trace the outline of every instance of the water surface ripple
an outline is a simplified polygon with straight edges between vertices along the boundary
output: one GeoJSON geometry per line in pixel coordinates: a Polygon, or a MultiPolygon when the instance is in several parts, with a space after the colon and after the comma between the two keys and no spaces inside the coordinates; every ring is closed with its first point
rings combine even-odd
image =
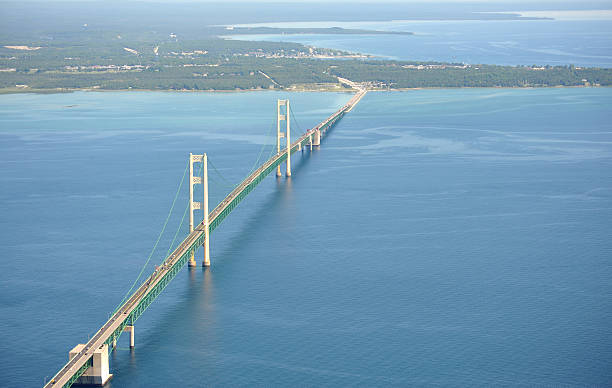
{"type": "MultiPolygon", "coordinates": [[[[136,324],[136,349],[130,352],[126,337],[112,355],[113,387],[192,386],[605,386],[612,384],[612,160],[611,89],[574,89],[484,89],[370,93],[328,136],[320,150],[293,156],[293,178],[266,178],[213,235],[211,270],[182,271],[136,324]]],[[[289,97],[302,130],[315,124],[351,98],[348,94],[281,93],[195,94],[135,92],[0,96],[0,242],[4,249],[0,263],[0,331],[4,337],[0,368],[5,387],[38,386],[66,361],[68,350],[94,333],[126,291],[145,260],[165,217],[190,152],[205,152],[228,180],[236,182],[248,173],[274,121],[275,99],[289,97]]],[[[219,178],[211,184],[211,203],[217,203],[227,191],[219,178]]],[[[171,218],[169,231],[177,228],[186,198],[182,194],[178,215],[171,218]]],[[[165,236],[153,261],[160,262],[172,236],[165,236]]]]}

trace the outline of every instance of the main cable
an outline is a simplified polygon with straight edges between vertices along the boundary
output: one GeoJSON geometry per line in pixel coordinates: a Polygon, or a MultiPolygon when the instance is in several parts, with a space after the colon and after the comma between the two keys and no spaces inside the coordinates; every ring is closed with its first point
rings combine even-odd
{"type": "MultiPolygon", "coordinates": [[[[189,208],[189,204],[187,204],[184,211],[180,222],[176,232],[175,233],[172,242],[171,242],[168,250],[166,255],[164,259],[167,258],[172,250],[174,244],[178,235],[182,229],[184,225],[183,223],[187,213],[188,213],[189,208]]],[[[201,175],[203,168],[203,164],[201,164],[197,176],[201,175]]]]}
{"type": "MultiPolygon", "coordinates": [[[[156,249],[167,226],[169,220],[174,208],[185,178],[188,167],[187,165],[184,172],[178,188],[173,200],[172,204],[161,231],[154,245],[152,250],[137,277],[132,284],[130,288],[126,293],[117,307],[114,312],[123,304],[144,272],[150,261],[156,249]]],[[[275,125],[271,125],[269,132],[265,136],[263,144],[259,151],[258,156],[250,170],[247,176],[251,174],[257,167],[265,148],[269,145],[268,141],[275,125]]],[[[187,206],[184,211],[179,225],[167,252],[166,257],[169,255],[180,231],[189,208],[189,206],[187,206]]],[[[228,188],[234,188],[239,184],[232,184],[216,167],[210,158],[209,161],[213,169],[226,184],[222,185],[228,188]]],[[[291,117],[298,128],[299,133],[303,132],[297,120],[294,116],[293,110],[290,105],[290,111],[291,117]]],[[[272,157],[274,153],[274,147],[271,148],[268,159],[272,157]]],[[[199,176],[204,166],[201,166],[199,176]]]]}
{"type": "Polygon", "coordinates": [[[137,277],[132,284],[130,288],[126,293],[119,304],[115,309],[113,313],[115,313],[123,304],[128,296],[132,291],[149,263],[158,245],[165,230],[169,220],[174,208],[181,189],[186,176],[189,165],[187,165],[185,169],[178,188],[176,192],[169,212],[166,218],[162,228],[152,249],[145,263],[139,273],[137,277]]]}

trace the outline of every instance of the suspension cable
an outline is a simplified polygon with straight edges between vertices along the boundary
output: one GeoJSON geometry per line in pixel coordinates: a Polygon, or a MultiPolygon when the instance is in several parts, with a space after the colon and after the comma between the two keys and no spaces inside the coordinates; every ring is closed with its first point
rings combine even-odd
{"type": "Polygon", "coordinates": [[[208,162],[213,168],[213,169],[218,175],[225,183],[226,186],[233,188],[237,185],[236,184],[232,184],[229,180],[226,179],[216,167],[212,161],[212,159],[208,158],[208,162]]]}
{"type": "Polygon", "coordinates": [[[183,225],[183,222],[187,213],[189,209],[189,203],[185,208],[181,220],[177,229],[175,233],[172,241],[167,252],[166,257],[169,256],[170,252],[171,252],[174,244],[179,233],[182,229],[183,225]]]}
{"type": "MultiPolygon", "coordinates": [[[[187,172],[188,166],[185,169],[178,188],[173,200],[171,207],[156,241],[145,263],[141,269],[137,277],[116,308],[114,312],[118,310],[132,291],[144,272],[154,254],[168,223],[171,216],[184,181],[187,172]]],[[[259,151],[257,159],[249,171],[248,175],[250,175],[257,167],[264,150],[269,144],[268,142],[271,134],[273,132],[274,126],[272,125],[268,133],[266,134],[265,139],[259,151]]],[[[187,206],[184,211],[178,228],[174,235],[169,247],[166,257],[169,255],[180,231],[189,208],[189,206],[187,206]]],[[[238,184],[233,184],[228,180],[221,173],[216,167],[213,162],[209,159],[209,161],[214,170],[222,180],[226,182],[223,186],[234,189],[238,184]]],[[[291,116],[294,120],[299,132],[303,131],[294,116],[292,108],[290,107],[291,116]]],[[[268,156],[268,159],[274,155],[274,148],[273,146],[268,156]]],[[[200,168],[200,174],[203,167],[202,165],[200,168]]]]}
{"type": "Polygon", "coordinates": [[[274,118],[272,125],[270,128],[269,132],[265,135],[264,142],[261,147],[258,156],[256,160],[253,164],[247,175],[247,176],[251,174],[258,166],[264,151],[265,147],[269,145],[268,141],[272,138],[270,136],[273,132],[275,125],[274,125],[278,118],[274,118]]]}
{"type": "Polygon", "coordinates": [[[301,133],[301,134],[305,132],[301,127],[298,122],[296,118],[292,108],[290,104],[289,107],[291,115],[291,118],[293,118],[293,122],[295,123],[298,128],[299,133],[301,133]]]}
{"type": "Polygon", "coordinates": [[[139,273],[137,277],[132,284],[130,288],[126,293],[114,311],[115,312],[120,308],[132,291],[145,270],[151,259],[158,245],[165,230],[169,220],[174,208],[185,178],[188,168],[188,164],[185,169],[179,185],[174,197],[170,210],[166,218],[162,228],[152,249],[145,263],[139,273]]]}
{"type": "MultiPolygon", "coordinates": [[[[261,160],[262,155],[264,155],[264,151],[267,146],[270,145],[270,139],[273,137],[269,136],[273,133],[274,127],[274,123],[273,123],[268,132],[264,137],[264,141],[258,153],[258,156],[249,170],[246,176],[248,176],[259,167],[259,164],[261,160]]],[[[216,167],[209,157],[209,161],[214,170],[221,179],[226,183],[220,185],[229,188],[233,189],[240,183],[233,184],[227,179],[225,177],[216,167]]],[[[211,175],[211,180],[215,180],[214,179],[211,175]]],[[[274,122],[276,121],[275,117],[274,122]]]]}
{"type": "MultiPolygon", "coordinates": [[[[164,259],[169,256],[169,255],[172,250],[174,244],[179,233],[182,229],[184,224],[183,223],[187,213],[188,213],[189,208],[189,204],[187,204],[184,211],[180,222],[176,232],[175,233],[172,242],[171,242],[168,250],[164,259]]],[[[201,175],[203,168],[203,164],[201,164],[199,170],[198,175],[201,175]]]]}

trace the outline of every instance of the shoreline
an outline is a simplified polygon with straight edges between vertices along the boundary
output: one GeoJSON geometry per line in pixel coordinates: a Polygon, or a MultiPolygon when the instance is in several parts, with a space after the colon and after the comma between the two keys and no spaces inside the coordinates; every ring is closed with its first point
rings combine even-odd
{"type": "MultiPolygon", "coordinates": [[[[154,92],[177,93],[239,93],[262,92],[308,92],[312,93],[317,92],[353,93],[356,89],[351,89],[339,87],[316,88],[296,87],[297,88],[277,89],[252,89],[230,90],[187,90],[165,89],[106,89],[90,88],[40,89],[18,88],[0,88],[0,95],[17,94],[63,94],[79,92],[154,92]]],[[[531,86],[517,87],[486,86],[438,87],[399,88],[379,89],[367,89],[368,92],[404,92],[422,90],[461,89],[554,89],[577,88],[608,88],[611,86],[575,85],[568,86],[562,85],[554,86],[531,86]]]]}

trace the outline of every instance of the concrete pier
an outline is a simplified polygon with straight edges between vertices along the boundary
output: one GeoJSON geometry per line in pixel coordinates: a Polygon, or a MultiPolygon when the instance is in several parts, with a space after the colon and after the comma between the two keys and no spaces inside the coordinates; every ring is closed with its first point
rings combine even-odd
{"type": "Polygon", "coordinates": [[[311,144],[315,146],[320,146],[321,136],[321,131],[319,130],[315,130],[317,131],[314,131],[313,141],[311,144]]]}
{"type": "MultiPolygon", "coordinates": [[[[290,169],[290,153],[298,149],[298,145],[320,146],[322,131],[329,130],[367,91],[361,88],[358,93],[346,104],[318,125],[302,134],[292,144],[289,140],[281,152],[280,141],[281,137],[290,136],[289,127],[286,134],[278,124],[277,154],[273,155],[258,168],[252,172],[225,197],[213,210],[204,222],[208,228],[194,227],[193,211],[200,209],[208,214],[206,201],[200,202],[193,200],[193,185],[207,183],[207,170],[204,166],[204,154],[198,155],[190,154],[189,179],[189,187],[190,233],[168,256],[149,278],[130,295],[126,302],[111,315],[108,320],[85,345],[79,345],[70,351],[70,360],[45,384],[46,388],[62,387],[71,385],[74,379],[80,384],[92,384],[101,385],[107,382],[112,376],[109,372],[108,347],[107,342],[112,342],[115,347],[116,335],[126,326],[130,326],[130,346],[134,347],[134,331],[133,322],[138,319],[157,296],[178,273],[178,269],[189,262],[195,265],[192,252],[209,240],[209,234],[267,175],[271,173],[285,161],[290,169]],[[193,175],[193,163],[202,163],[206,175],[201,177],[193,175]],[[85,375],[79,375],[85,370],[85,375]]],[[[280,114],[278,120],[289,121],[290,108],[287,104],[280,114]]],[[[210,264],[210,259],[206,260],[207,254],[203,264],[210,264]]],[[[291,184],[289,178],[286,183],[291,184]]]]}
{"type": "MultiPolygon", "coordinates": [[[[93,358],[93,366],[89,368],[76,380],[75,384],[80,385],[86,385],[103,386],[111,379],[113,375],[109,373],[108,345],[105,344],[94,350],[88,349],[86,353],[91,353],[93,358]]],[[[77,344],[69,353],[69,358],[71,359],[80,353],[84,349],[86,345],[82,344],[77,344]]]]}
{"type": "Polygon", "coordinates": [[[125,325],[124,331],[126,331],[130,332],[130,348],[134,348],[135,346],[135,329],[133,325],[127,325],[126,327],[125,325]]]}

